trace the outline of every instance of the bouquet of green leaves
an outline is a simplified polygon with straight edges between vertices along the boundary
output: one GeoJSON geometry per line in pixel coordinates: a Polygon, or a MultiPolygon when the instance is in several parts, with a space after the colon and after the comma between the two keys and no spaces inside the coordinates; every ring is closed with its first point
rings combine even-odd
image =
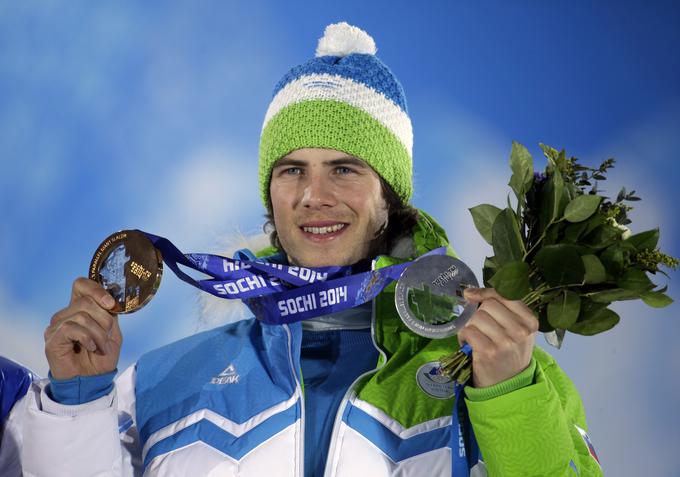
{"type": "MultiPolygon", "coordinates": [[[[507,207],[503,209],[485,203],[469,209],[476,227],[486,242],[492,246],[494,255],[485,259],[483,270],[483,282],[507,299],[524,301],[539,319],[539,328],[552,345],[559,347],[566,331],[583,335],[594,335],[610,329],[619,322],[619,316],[608,307],[611,303],[622,300],[641,299],[651,307],[664,307],[673,302],[665,293],[666,287],[658,289],[647,274],[661,272],[660,265],[676,269],[679,261],[657,249],[659,228],[633,234],[628,230],[630,202],[640,200],[633,191],[628,192],[623,187],[614,200],[599,193],[597,181],[604,181],[607,170],[614,167],[614,159],[607,159],[596,170],[582,165],[576,159],[545,145],[540,145],[547,159],[545,172],[534,172],[533,160],[527,149],[517,142],[513,142],[510,163],[512,174],[509,184],[517,200],[513,208],[509,195],[507,207]]],[[[463,384],[471,375],[471,360],[461,351],[441,359],[442,372],[463,384]]]]}

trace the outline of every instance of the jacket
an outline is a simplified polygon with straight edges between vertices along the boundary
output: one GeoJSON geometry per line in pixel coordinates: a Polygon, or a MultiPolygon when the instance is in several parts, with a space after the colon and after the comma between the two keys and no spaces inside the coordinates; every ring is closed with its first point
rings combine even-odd
{"type": "MultiPolygon", "coordinates": [[[[45,391],[46,381],[38,382],[30,389],[24,419],[23,465],[25,475],[44,476],[140,475],[303,476],[304,391],[300,372],[301,324],[267,325],[253,318],[199,333],[148,353],[118,377],[112,393],[85,405],[65,406],[52,401],[45,391]]],[[[422,375],[433,368],[440,357],[459,348],[455,337],[433,340],[417,336],[405,327],[394,308],[394,282],[373,300],[372,335],[380,356],[376,369],[359,377],[347,391],[337,413],[326,466],[326,476],[448,476],[451,472],[451,414],[454,399],[450,382],[424,383],[422,375]]],[[[535,347],[535,369],[529,385],[506,393],[498,384],[487,399],[466,400],[471,421],[484,461],[473,467],[472,476],[596,476],[603,475],[583,436],[586,426],[582,403],[572,383],[548,354],[535,347]]],[[[443,230],[424,212],[410,240],[409,259],[449,243],[443,230]]],[[[402,262],[404,258],[381,256],[373,261],[374,269],[402,262]]]]}

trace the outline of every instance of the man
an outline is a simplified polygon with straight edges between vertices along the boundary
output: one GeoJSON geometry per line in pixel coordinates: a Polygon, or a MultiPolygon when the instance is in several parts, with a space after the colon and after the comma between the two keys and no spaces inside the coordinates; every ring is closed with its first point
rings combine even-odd
{"type": "MultiPolygon", "coordinates": [[[[450,382],[427,383],[439,357],[456,350],[462,341],[474,347],[474,370],[466,401],[484,462],[475,464],[472,475],[513,475],[601,475],[578,431],[586,424],[580,399],[571,383],[548,355],[533,346],[538,323],[524,303],[502,299],[493,289],[467,290],[466,299],[482,304],[458,338],[431,340],[414,335],[403,325],[394,308],[394,288],[389,286],[368,305],[290,325],[270,325],[253,318],[201,333],[146,354],[114,380],[122,338],[111,297],[95,282],[78,278],[68,307],[54,315],[45,333],[50,380],[33,387],[25,422],[23,459],[25,475],[106,475],[373,476],[443,476],[451,474],[453,389],[450,382]]],[[[375,43],[365,32],[345,24],[329,25],[313,59],[290,70],[277,85],[263,127],[260,146],[260,191],[274,228],[269,250],[238,252],[237,259],[261,257],[270,262],[307,267],[349,265],[355,273],[407,261],[449,243],[444,232],[429,215],[410,207],[412,133],[403,90],[389,69],[375,55],[375,43]]]]}

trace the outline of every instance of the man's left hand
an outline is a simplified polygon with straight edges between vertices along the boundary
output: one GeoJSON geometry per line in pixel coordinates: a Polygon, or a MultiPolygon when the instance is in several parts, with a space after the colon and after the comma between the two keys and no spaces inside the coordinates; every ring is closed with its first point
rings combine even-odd
{"type": "Polygon", "coordinates": [[[515,376],[528,367],[531,359],[535,336],[538,329],[538,320],[530,309],[521,300],[508,300],[499,295],[494,288],[473,288],[465,290],[465,300],[481,304],[468,322],[458,334],[460,344],[467,343],[473,348],[472,382],[474,387],[484,387],[493,385],[515,376]]]}

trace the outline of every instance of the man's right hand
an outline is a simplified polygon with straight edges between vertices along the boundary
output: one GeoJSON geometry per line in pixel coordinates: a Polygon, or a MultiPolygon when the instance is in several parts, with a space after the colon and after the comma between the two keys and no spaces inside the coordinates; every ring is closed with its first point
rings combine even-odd
{"type": "Polygon", "coordinates": [[[44,333],[46,354],[52,376],[56,379],[64,380],[79,376],[88,376],[109,373],[117,367],[122,341],[122,337],[117,315],[110,311],[116,306],[113,297],[97,282],[84,278],[78,278],[73,283],[71,299],[68,306],[54,315],[44,333]]]}

